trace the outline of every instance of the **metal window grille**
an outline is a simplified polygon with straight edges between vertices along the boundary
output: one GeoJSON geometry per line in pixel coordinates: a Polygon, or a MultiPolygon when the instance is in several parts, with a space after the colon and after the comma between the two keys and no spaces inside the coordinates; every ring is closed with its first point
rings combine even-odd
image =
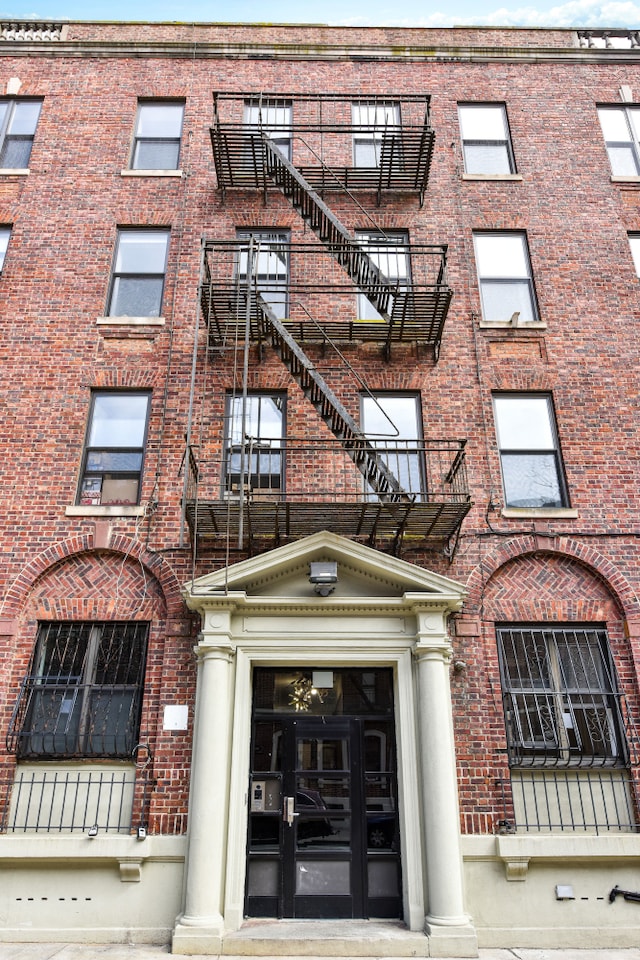
{"type": "Polygon", "coordinates": [[[55,758],[98,757],[131,758],[138,736],[148,631],[148,624],[139,622],[110,622],[104,623],[53,622],[40,624],[34,655],[29,674],[24,678],[11,721],[6,747],[20,758],[55,758]]]}
{"type": "Polygon", "coordinates": [[[626,706],[623,702],[608,645],[606,631],[600,627],[555,627],[531,625],[500,627],[497,631],[509,760],[512,767],[546,767],[569,766],[589,767],[624,766],[629,759],[625,727],[626,706]]]}

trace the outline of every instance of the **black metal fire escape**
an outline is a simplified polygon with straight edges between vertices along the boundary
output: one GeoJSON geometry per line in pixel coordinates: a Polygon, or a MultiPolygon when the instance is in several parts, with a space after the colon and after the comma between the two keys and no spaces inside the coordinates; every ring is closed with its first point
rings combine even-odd
{"type": "MultiPolygon", "coordinates": [[[[216,337],[241,332],[244,316],[251,318],[246,329],[254,340],[270,342],[306,396],[365,481],[366,492],[357,525],[373,542],[382,530],[391,531],[396,547],[406,531],[408,516],[419,501],[414,535],[446,543],[455,535],[470,505],[464,473],[464,441],[450,441],[445,458],[439,450],[438,485],[452,496],[435,497],[404,488],[399,469],[393,470],[388,456],[380,452],[380,442],[371,442],[335,395],[300,344],[297,328],[305,335],[311,325],[321,331],[319,323],[301,324],[278,316],[258,283],[251,286],[249,258],[247,254],[247,284],[243,292],[236,283],[234,294],[217,283],[205,262],[205,278],[201,293],[203,310],[208,324],[210,345],[215,345],[216,337]]],[[[411,331],[427,329],[436,361],[441,333],[451,296],[444,274],[446,248],[439,248],[440,269],[434,282],[421,288],[398,277],[388,278],[361,242],[346,229],[309,181],[326,183],[324,167],[321,179],[315,169],[306,177],[286,156],[267,130],[254,128],[223,137],[218,123],[211,133],[220,189],[236,186],[247,187],[255,173],[254,187],[265,186],[267,181],[282,192],[348,280],[347,285],[367,299],[378,317],[374,323],[360,327],[359,335],[382,342],[387,358],[393,341],[402,340],[406,323],[411,331]],[[421,314],[429,320],[422,326],[421,314]]],[[[413,188],[422,198],[433,146],[424,126],[418,138],[411,139],[417,178],[413,188]]],[[[396,134],[381,145],[380,156],[390,166],[389,156],[398,158],[401,140],[396,134]]],[[[222,527],[221,512],[210,507],[200,528],[215,532],[222,527]]],[[[187,513],[193,532],[198,512],[187,495],[187,513]]],[[[322,336],[331,344],[327,330],[340,331],[340,325],[328,323],[322,336]]],[[[287,506],[286,524],[289,535],[295,535],[287,506]]],[[[362,177],[362,188],[371,189],[371,178],[362,177]]],[[[197,463],[190,464],[197,487],[197,463]]],[[[407,175],[402,173],[402,189],[407,189],[407,175]]],[[[258,510],[254,518],[259,526],[261,518],[258,510]]],[[[277,510],[277,528],[283,527],[277,510]]],[[[247,514],[247,527],[251,527],[251,515],[247,514]]]]}

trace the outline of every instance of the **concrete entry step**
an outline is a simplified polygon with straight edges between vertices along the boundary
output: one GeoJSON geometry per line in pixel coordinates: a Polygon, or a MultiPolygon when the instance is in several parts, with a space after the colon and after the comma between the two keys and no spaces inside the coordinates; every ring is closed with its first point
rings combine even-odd
{"type": "Polygon", "coordinates": [[[238,931],[225,935],[222,948],[223,956],[299,957],[429,957],[428,939],[423,933],[409,931],[401,922],[355,920],[248,920],[238,931]]]}

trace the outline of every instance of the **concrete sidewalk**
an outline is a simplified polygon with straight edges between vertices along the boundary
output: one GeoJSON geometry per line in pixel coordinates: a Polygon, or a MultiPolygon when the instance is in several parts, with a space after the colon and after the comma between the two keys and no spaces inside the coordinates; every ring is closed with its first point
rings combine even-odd
{"type": "MultiPolygon", "coordinates": [[[[0,960],[166,960],[170,955],[168,946],[95,944],[29,943],[0,943],[0,960]]],[[[640,960],[640,948],[624,949],[562,949],[558,950],[544,949],[480,949],[479,960],[640,960]]],[[[300,958],[290,957],[286,960],[326,960],[326,958],[306,957],[300,958]]],[[[247,960],[247,957],[232,957],[226,954],[221,960],[247,960]]],[[[211,954],[206,957],[194,957],[193,960],[212,960],[211,954]]]]}

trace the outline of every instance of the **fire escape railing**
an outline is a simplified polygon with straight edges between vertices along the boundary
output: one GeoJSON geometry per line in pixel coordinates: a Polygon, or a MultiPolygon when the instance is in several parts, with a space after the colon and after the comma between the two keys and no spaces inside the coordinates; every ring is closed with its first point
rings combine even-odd
{"type": "Polygon", "coordinates": [[[384,191],[417,194],[422,205],[427,187],[436,136],[430,124],[430,97],[423,95],[388,94],[381,98],[361,95],[329,94],[216,93],[214,97],[214,116],[210,132],[218,186],[225,195],[227,189],[260,189],[265,191],[271,188],[262,133],[266,124],[243,122],[237,118],[244,104],[293,104],[291,122],[278,124],[277,135],[293,144],[293,161],[307,182],[316,190],[374,191],[379,204],[384,191]],[[376,106],[391,105],[397,108],[397,120],[385,122],[356,122],[351,114],[352,107],[363,107],[365,116],[369,105],[374,115],[376,106]],[[367,165],[354,159],[354,139],[369,137],[375,146],[370,152],[376,157],[373,165],[367,165]]]}

